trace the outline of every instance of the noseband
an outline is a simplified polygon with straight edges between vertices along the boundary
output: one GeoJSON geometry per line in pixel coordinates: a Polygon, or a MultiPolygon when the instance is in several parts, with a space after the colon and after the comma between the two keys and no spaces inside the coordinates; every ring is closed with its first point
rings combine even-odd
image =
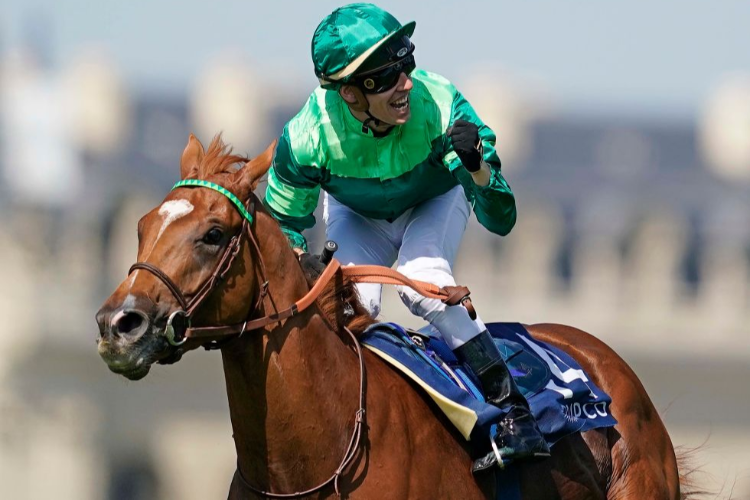
{"type": "MultiPolygon", "coordinates": [[[[476,316],[467,287],[455,286],[439,287],[433,284],[410,279],[393,270],[379,266],[342,266],[336,259],[332,259],[306,295],[286,309],[255,319],[249,318],[268,294],[268,279],[260,248],[252,230],[255,211],[254,194],[245,205],[236,195],[220,185],[203,180],[187,179],[174,184],[172,190],[183,187],[204,187],[221,193],[237,208],[243,218],[241,229],[230,241],[212,274],[189,300],[171,278],[155,265],[145,262],[138,262],[132,265],[128,274],[136,270],[145,270],[157,277],[171,292],[181,307],[169,315],[165,329],[165,336],[171,345],[180,346],[190,338],[202,339],[209,342],[203,344],[207,349],[221,347],[216,339],[255,330],[299,314],[313,304],[328,283],[340,272],[354,281],[408,286],[425,296],[438,299],[449,305],[464,304],[473,320],[476,316]],[[195,312],[211,292],[222,282],[240,251],[242,240],[246,233],[255,251],[261,285],[256,304],[249,309],[248,316],[243,323],[224,326],[193,327],[189,324],[195,312]]],[[[360,381],[358,409],[355,414],[353,431],[342,461],[332,476],[317,486],[306,491],[288,494],[273,493],[255,488],[243,476],[238,465],[236,473],[240,483],[246,490],[266,498],[289,499],[308,496],[332,484],[336,494],[340,497],[339,480],[356,456],[365,423],[365,370],[361,347],[357,338],[348,328],[344,327],[351,339],[359,360],[360,381]]]]}
{"type": "MultiPolygon", "coordinates": [[[[171,313],[165,328],[165,335],[172,346],[180,346],[190,337],[209,339],[213,337],[244,333],[246,329],[253,330],[295,315],[309,306],[321,292],[323,287],[340,267],[335,260],[335,265],[329,265],[321,279],[304,298],[283,311],[252,320],[247,319],[240,325],[194,328],[189,325],[193,315],[207,297],[226,276],[239,252],[244,234],[248,234],[248,240],[254,245],[261,278],[261,284],[258,302],[250,309],[248,316],[257,309],[260,303],[268,293],[268,281],[259,246],[251,230],[255,211],[254,197],[245,205],[232,193],[220,185],[206,181],[190,179],[178,182],[172,189],[183,187],[205,187],[221,193],[231,201],[243,216],[242,226],[239,232],[231,239],[211,276],[204,283],[190,300],[186,299],[185,295],[169,276],[156,266],[146,262],[138,262],[131,266],[128,275],[135,270],[146,270],[158,278],[171,292],[182,308],[171,313]],[[179,327],[180,332],[176,332],[175,325],[179,327]]],[[[358,403],[358,408],[355,414],[354,428],[342,460],[339,466],[331,477],[317,486],[306,491],[289,494],[280,494],[258,489],[253,486],[244,478],[238,465],[236,473],[243,487],[257,495],[268,498],[287,499],[304,497],[319,491],[331,484],[339,497],[339,479],[357,454],[365,420],[365,371],[361,347],[357,338],[348,328],[344,328],[352,340],[359,361],[360,381],[358,403]]]]}

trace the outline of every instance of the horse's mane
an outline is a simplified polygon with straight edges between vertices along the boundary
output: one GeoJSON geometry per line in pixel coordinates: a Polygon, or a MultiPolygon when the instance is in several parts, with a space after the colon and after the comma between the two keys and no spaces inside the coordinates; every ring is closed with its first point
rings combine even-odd
{"type": "MultiPolygon", "coordinates": [[[[317,300],[318,306],[326,319],[333,325],[339,327],[344,326],[358,336],[369,326],[377,322],[371,316],[366,308],[361,304],[355,283],[348,277],[343,276],[343,273],[339,270],[334,277],[323,290],[317,300]]],[[[310,274],[306,272],[307,281],[312,285],[310,274]]]]}
{"type": "Polygon", "coordinates": [[[232,154],[232,147],[223,141],[221,133],[218,133],[212,140],[199,167],[198,175],[199,179],[207,179],[212,176],[224,173],[231,173],[236,170],[235,165],[242,163],[243,164],[248,162],[249,158],[239,155],[232,154]]]}

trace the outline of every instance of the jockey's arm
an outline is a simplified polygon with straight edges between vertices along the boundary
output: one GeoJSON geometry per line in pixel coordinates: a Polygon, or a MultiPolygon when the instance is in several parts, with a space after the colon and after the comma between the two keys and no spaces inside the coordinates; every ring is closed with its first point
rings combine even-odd
{"type": "Polygon", "coordinates": [[[488,185],[482,186],[474,183],[473,190],[474,194],[473,205],[478,221],[486,228],[496,234],[503,236],[507,235],[515,225],[517,214],[514,195],[500,171],[499,167],[483,162],[485,166],[479,172],[472,174],[473,178],[481,172],[486,165],[487,171],[488,185]]]}
{"type": "Polygon", "coordinates": [[[451,139],[446,136],[444,163],[463,186],[476,214],[478,221],[491,232],[503,236],[508,234],[515,224],[517,216],[515,198],[511,189],[501,172],[501,163],[495,147],[496,141],[495,133],[481,121],[473,108],[457,90],[453,103],[449,127],[453,126],[457,119],[477,124],[480,143],[481,158],[478,170],[471,172],[467,170],[452,147],[451,139]]]}
{"type": "Polygon", "coordinates": [[[272,167],[269,171],[268,182],[264,204],[274,218],[278,220],[282,230],[289,240],[292,247],[307,252],[307,242],[302,234],[303,230],[313,227],[315,223],[314,211],[317,206],[320,189],[319,180],[312,175],[313,170],[299,165],[295,159],[290,146],[288,131],[286,127],[279,141],[272,167]]]}
{"type": "Polygon", "coordinates": [[[490,181],[491,174],[491,170],[488,164],[483,160],[480,163],[480,167],[478,171],[474,172],[471,172],[472,179],[477,186],[484,187],[488,185],[490,181]]]}

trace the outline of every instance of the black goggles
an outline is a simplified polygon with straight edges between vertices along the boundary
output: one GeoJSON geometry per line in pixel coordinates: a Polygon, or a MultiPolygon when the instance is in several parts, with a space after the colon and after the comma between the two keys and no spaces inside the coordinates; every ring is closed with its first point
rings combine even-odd
{"type": "Polygon", "coordinates": [[[414,54],[410,54],[405,57],[390,65],[383,68],[362,74],[356,76],[354,83],[360,87],[366,93],[376,94],[384,92],[391,89],[398,83],[401,73],[409,75],[416,69],[414,54]]]}

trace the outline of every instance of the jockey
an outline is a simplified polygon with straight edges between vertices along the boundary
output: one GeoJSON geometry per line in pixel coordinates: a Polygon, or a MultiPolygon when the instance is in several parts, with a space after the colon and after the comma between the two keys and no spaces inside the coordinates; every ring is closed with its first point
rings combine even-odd
{"type": "MultiPolygon", "coordinates": [[[[372,4],[356,3],[336,9],[319,24],[312,38],[312,60],[320,84],[298,114],[284,127],[269,174],[265,204],[299,254],[308,250],[302,231],[312,227],[321,187],[324,192],[324,215],[327,238],[340,244],[336,256],[343,264],[392,266],[397,260],[399,271],[409,277],[443,286],[456,285],[451,271],[472,207],[480,223],[495,234],[507,235],[516,221],[515,197],[502,175],[493,132],[480,119],[462,94],[444,77],[416,68],[413,43],[414,21],[402,26],[392,15],[372,4]]],[[[473,369],[484,387],[489,402],[506,412],[493,440],[497,450],[475,463],[474,469],[485,469],[502,459],[517,460],[549,456],[549,448],[482,320],[471,320],[464,306],[446,306],[439,300],[426,298],[405,287],[399,287],[398,294],[411,311],[436,327],[459,358],[473,369]]],[[[359,292],[363,303],[375,317],[380,312],[381,284],[359,284],[359,292]]]]}

